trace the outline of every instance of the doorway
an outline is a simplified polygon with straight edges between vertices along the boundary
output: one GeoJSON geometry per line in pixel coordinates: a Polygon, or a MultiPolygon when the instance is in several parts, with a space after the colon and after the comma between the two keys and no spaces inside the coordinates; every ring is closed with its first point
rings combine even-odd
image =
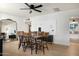
{"type": "Polygon", "coordinates": [[[0,19],[0,24],[1,24],[0,28],[0,32],[6,34],[4,35],[5,37],[6,42],[8,40],[12,40],[16,39],[17,24],[16,21],[11,20],[13,19],[2,19],[1,21],[0,19]]]}
{"type": "Polygon", "coordinates": [[[72,17],[71,19],[70,17],[69,24],[69,38],[71,43],[79,43],[79,17],[72,17]]]}

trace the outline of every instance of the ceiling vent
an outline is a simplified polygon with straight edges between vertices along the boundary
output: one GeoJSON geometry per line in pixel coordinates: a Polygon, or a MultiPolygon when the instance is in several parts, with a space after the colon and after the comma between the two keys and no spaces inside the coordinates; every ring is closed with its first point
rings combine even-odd
{"type": "Polygon", "coordinates": [[[54,8],[52,9],[56,12],[59,12],[61,10],[58,8],[54,8]]]}

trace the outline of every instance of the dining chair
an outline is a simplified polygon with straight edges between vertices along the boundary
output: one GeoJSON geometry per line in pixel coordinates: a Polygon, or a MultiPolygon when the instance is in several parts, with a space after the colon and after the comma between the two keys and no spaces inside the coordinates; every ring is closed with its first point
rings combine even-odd
{"type": "Polygon", "coordinates": [[[49,33],[48,32],[44,32],[43,38],[44,37],[43,41],[44,45],[44,48],[47,48],[48,51],[48,37],[49,33]]]}
{"type": "Polygon", "coordinates": [[[43,54],[45,54],[45,50],[43,41],[44,37],[43,38],[44,32],[37,32],[36,45],[36,55],[38,50],[42,50],[43,52],[43,54]]]}
{"type": "Polygon", "coordinates": [[[36,43],[35,42],[34,38],[32,34],[32,32],[28,32],[24,34],[25,36],[25,42],[23,50],[25,52],[29,47],[32,55],[33,54],[33,50],[35,50],[36,43]]]}
{"type": "Polygon", "coordinates": [[[24,42],[23,43],[24,38],[24,31],[18,31],[17,34],[19,42],[18,47],[19,50],[22,45],[23,48],[24,42]]]}
{"type": "Polygon", "coordinates": [[[30,32],[25,32],[24,34],[24,38],[23,43],[24,41],[23,48],[24,53],[25,52],[27,48],[31,47],[31,37],[32,39],[31,34],[30,32]]]}
{"type": "MultiPolygon", "coordinates": [[[[32,55],[34,50],[35,51],[36,55],[39,49],[41,44],[41,40],[38,40],[38,38],[36,38],[37,34],[37,32],[31,32],[31,36],[29,37],[30,39],[30,43],[31,53],[32,55]]],[[[39,39],[40,39],[40,38],[39,37],[39,39]]]]}

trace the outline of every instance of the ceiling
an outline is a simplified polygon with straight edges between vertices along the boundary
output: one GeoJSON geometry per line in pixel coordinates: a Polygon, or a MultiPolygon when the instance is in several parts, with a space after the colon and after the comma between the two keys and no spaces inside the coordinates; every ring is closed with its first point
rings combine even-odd
{"type": "Polygon", "coordinates": [[[60,10],[58,11],[65,11],[74,9],[78,9],[79,7],[79,3],[32,3],[37,6],[37,5],[42,4],[44,6],[40,8],[37,8],[43,12],[41,13],[39,13],[35,11],[34,10],[32,14],[29,14],[29,11],[31,10],[20,10],[20,8],[28,8],[25,4],[21,3],[3,3],[1,4],[0,2],[0,12],[2,12],[6,13],[20,16],[25,17],[31,16],[35,16],[45,14],[58,12],[54,10],[56,9],[56,8],[60,10]]]}

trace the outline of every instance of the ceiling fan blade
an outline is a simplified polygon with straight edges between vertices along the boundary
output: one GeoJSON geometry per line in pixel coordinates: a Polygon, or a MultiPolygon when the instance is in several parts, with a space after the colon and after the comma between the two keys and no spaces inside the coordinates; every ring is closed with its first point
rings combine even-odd
{"type": "Polygon", "coordinates": [[[31,6],[27,3],[23,3],[26,5],[29,7],[31,6]]]}
{"type": "Polygon", "coordinates": [[[20,10],[29,10],[31,8],[20,8],[20,10]]]}
{"type": "Polygon", "coordinates": [[[34,8],[37,8],[42,7],[44,5],[39,5],[34,8]]]}
{"type": "Polygon", "coordinates": [[[34,9],[32,9],[39,12],[43,12],[42,11],[34,9]]]}

